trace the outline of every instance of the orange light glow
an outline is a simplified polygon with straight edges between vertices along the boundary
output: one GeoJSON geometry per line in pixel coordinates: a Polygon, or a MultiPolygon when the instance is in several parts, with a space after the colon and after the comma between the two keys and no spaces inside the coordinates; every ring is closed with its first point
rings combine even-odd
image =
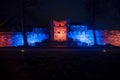
{"type": "Polygon", "coordinates": [[[58,21],[60,22],[56,21],[53,21],[54,27],[54,40],[59,41],[65,41],[66,40],[66,36],[67,28],[66,30],[67,26],[66,27],[67,22],[65,21],[58,21]]]}
{"type": "Polygon", "coordinates": [[[120,46],[120,31],[118,30],[113,30],[107,31],[109,30],[104,30],[103,32],[104,36],[103,34],[104,38],[104,42],[115,46],[120,46]]]}

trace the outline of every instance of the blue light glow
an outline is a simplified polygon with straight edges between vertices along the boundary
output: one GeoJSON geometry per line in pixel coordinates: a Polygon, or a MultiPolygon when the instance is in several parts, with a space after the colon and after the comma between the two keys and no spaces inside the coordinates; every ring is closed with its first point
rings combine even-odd
{"type": "MultiPolygon", "coordinates": [[[[32,32],[26,32],[27,36],[28,45],[33,46],[35,46],[35,43],[38,42],[42,42],[42,40],[50,38],[49,37],[47,33],[46,34],[46,29],[42,28],[34,28],[32,32]]],[[[11,38],[8,39],[10,42],[11,43],[5,46],[20,46],[24,45],[23,36],[21,32],[15,32],[13,33],[8,35],[11,35],[11,38]]]]}
{"type": "Polygon", "coordinates": [[[49,38],[48,34],[45,33],[46,29],[42,28],[34,28],[32,32],[28,32],[26,33],[27,35],[27,40],[29,45],[34,46],[35,46],[36,41],[37,42],[41,42],[45,39],[48,39],[49,38]]]}
{"type": "Polygon", "coordinates": [[[105,44],[104,39],[103,30],[97,30],[95,31],[96,33],[96,40],[98,45],[105,45],[106,43],[105,44]]]}
{"type": "Polygon", "coordinates": [[[79,46],[83,46],[83,44],[86,44],[87,46],[94,45],[94,41],[93,30],[87,30],[87,26],[85,25],[74,25],[70,26],[70,32],[68,32],[68,36],[67,34],[68,38],[72,38],[74,42],[75,40],[79,46]]]}
{"type": "Polygon", "coordinates": [[[14,32],[12,35],[12,42],[11,46],[20,46],[24,44],[23,39],[22,33],[20,32],[14,32]]]}
{"type": "MultiPolygon", "coordinates": [[[[67,33],[67,38],[72,38],[74,42],[75,41],[76,42],[78,46],[90,46],[94,45],[94,41],[93,30],[88,30],[86,24],[85,26],[83,25],[74,25],[70,26],[70,29],[67,33]]],[[[9,32],[5,33],[1,33],[1,39],[0,37],[1,42],[1,46],[22,46],[24,44],[23,37],[21,32],[9,32]]],[[[28,32],[26,33],[27,35],[27,40],[29,45],[31,46],[35,46],[35,44],[36,42],[41,43],[43,43],[41,42],[45,39],[48,39],[49,37],[49,35],[47,31],[49,31],[45,28],[34,28],[32,32],[28,32]]],[[[105,31],[103,30],[96,30],[95,33],[96,31],[96,36],[97,44],[99,45],[103,45],[108,44],[105,42],[105,38],[106,38],[104,34],[105,34],[105,31]]]]}

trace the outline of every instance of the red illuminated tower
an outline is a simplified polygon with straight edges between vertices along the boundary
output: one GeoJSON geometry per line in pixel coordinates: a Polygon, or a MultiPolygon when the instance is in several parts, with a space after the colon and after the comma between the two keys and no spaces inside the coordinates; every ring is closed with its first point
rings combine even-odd
{"type": "Polygon", "coordinates": [[[67,39],[67,21],[66,20],[62,21],[57,21],[53,20],[52,28],[50,29],[52,29],[51,32],[52,37],[51,35],[52,40],[57,41],[66,41],[67,39]]]}

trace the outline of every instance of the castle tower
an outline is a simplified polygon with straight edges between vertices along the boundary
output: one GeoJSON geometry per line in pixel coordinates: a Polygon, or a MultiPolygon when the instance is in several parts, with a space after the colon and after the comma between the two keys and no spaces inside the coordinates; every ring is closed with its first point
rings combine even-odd
{"type": "Polygon", "coordinates": [[[52,28],[50,29],[52,29],[51,32],[52,37],[51,35],[52,40],[57,41],[66,41],[67,39],[67,21],[66,20],[62,21],[57,21],[53,20],[52,28]]]}

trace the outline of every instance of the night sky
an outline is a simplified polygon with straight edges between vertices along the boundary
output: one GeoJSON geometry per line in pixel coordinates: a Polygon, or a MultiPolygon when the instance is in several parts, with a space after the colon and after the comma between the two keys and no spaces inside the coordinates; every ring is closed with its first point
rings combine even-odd
{"type": "Polygon", "coordinates": [[[117,29],[118,27],[120,30],[120,4],[119,6],[120,1],[118,0],[3,0],[1,1],[0,2],[0,29],[3,30],[10,30],[14,31],[15,30],[19,30],[21,25],[21,21],[22,13],[24,14],[24,26],[27,26],[27,28],[44,26],[45,27],[49,27],[51,18],[52,19],[58,20],[71,19],[69,20],[73,23],[80,23],[91,24],[94,19],[95,26],[96,28],[100,29],[104,29],[108,28],[109,29],[113,28],[117,29]],[[24,6],[24,11],[23,9],[24,6]],[[94,15],[94,18],[93,17],[94,15]]]}

